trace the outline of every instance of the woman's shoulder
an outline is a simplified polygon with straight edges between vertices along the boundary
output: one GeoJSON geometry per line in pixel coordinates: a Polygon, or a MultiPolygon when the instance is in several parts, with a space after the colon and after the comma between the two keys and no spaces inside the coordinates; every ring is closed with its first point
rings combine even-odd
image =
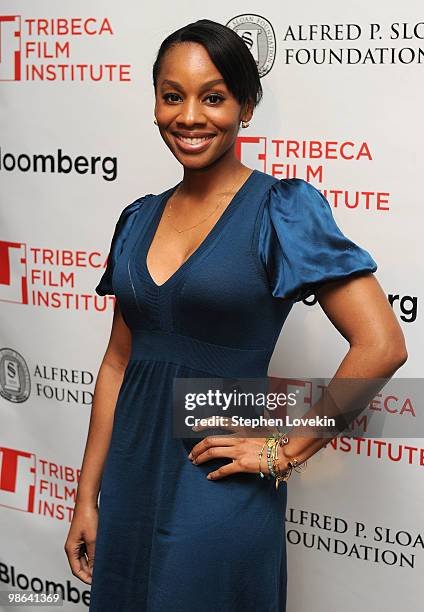
{"type": "Polygon", "coordinates": [[[141,207],[147,202],[152,194],[146,194],[139,197],[126,205],[121,210],[117,222],[116,221],[115,233],[120,234],[126,231],[128,231],[141,207]]]}
{"type": "Polygon", "coordinates": [[[156,197],[156,194],[151,193],[147,193],[140,196],[135,199],[128,204],[125,205],[121,212],[121,213],[132,213],[140,209],[141,206],[146,203],[154,197],[156,197]]]}
{"type": "Polygon", "coordinates": [[[335,222],[332,209],[327,199],[321,191],[311,183],[301,178],[294,177],[290,178],[275,179],[268,187],[266,194],[263,218],[263,222],[266,223],[266,219],[272,219],[291,224],[295,222],[303,225],[305,230],[324,225],[333,225],[335,222]]]}
{"type": "Polygon", "coordinates": [[[286,201],[293,200],[298,196],[307,196],[313,200],[322,199],[323,196],[319,189],[309,182],[301,178],[296,177],[284,178],[270,177],[273,178],[269,185],[268,195],[274,196],[278,199],[282,199],[286,201]]]}
{"type": "Polygon", "coordinates": [[[123,242],[128,236],[132,228],[140,210],[146,206],[153,205],[157,198],[160,198],[174,187],[172,187],[158,194],[154,193],[145,193],[124,206],[121,210],[117,219],[113,236],[113,242],[123,242]]]}
{"type": "Polygon", "coordinates": [[[322,194],[313,184],[301,178],[294,177],[288,178],[280,178],[256,169],[256,173],[262,186],[264,198],[268,202],[268,206],[283,203],[292,207],[299,202],[298,197],[305,198],[305,195],[311,201],[319,199],[322,194]]]}

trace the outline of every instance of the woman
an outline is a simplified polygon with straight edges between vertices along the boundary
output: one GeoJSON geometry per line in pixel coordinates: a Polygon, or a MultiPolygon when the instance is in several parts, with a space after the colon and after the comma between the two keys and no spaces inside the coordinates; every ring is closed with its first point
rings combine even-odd
{"type": "MultiPolygon", "coordinates": [[[[266,377],[268,364],[283,324],[293,304],[314,293],[328,317],[351,345],[335,375],[341,377],[388,377],[407,359],[402,332],[383,292],[373,274],[377,266],[369,253],[348,239],[335,224],[328,202],[315,187],[300,179],[279,180],[241,164],[235,152],[240,123],[246,128],[262,95],[256,64],[242,40],[229,27],[204,19],[176,31],[162,42],[154,66],[155,118],[161,137],[183,167],[183,180],[159,195],[145,194],[123,209],[113,234],[107,267],[95,291],[117,296],[110,340],[98,374],[75,512],[65,547],[73,574],[92,586],[90,612],[195,612],[283,612],[286,604],[286,557],[284,517],[287,499],[287,481],[275,489],[274,478],[260,478],[257,460],[266,438],[205,436],[199,441],[172,437],[172,384],[175,377],[266,377]]],[[[288,473],[290,456],[304,462],[322,446],[322,441],[294,439],[277,449],[283,475],[288,473]]],[[[270,477],[271,468],[264,458],[260,471],[270,477]]]]}

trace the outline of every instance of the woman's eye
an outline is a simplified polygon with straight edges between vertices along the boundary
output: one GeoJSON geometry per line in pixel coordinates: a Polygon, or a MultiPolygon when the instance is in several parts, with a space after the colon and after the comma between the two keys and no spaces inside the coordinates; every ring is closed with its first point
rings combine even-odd
{"type": "Polygon", "coordinates": [[[213,98],[217,99],[218,102],[222,101],[224,98],[221,96],[217,94],[211,94],[206,97],[209,98],[213,98]]]}
{"type": "MultiPolygon", "coordinates": [[[[224,100],[224,99],[221,95],[215,94],[210,94],[204,99],[212,99],[212,105],[217,105],[219,102],[224,100]]],[[[176,102],[178,100],[173,99],[169,99],[172,97],[177,98],[181,97],[174,93],[168,93],[163,96],[163,100],[166,101],[172,102],[176,102]]]]}
{"type": "Polygon", "coordinates": [[[169,97],[172,96],[178,97],[178,95],[173,93],[168,93],[163,96],[163,99],[166,101],[168,101],[169,97]]]}

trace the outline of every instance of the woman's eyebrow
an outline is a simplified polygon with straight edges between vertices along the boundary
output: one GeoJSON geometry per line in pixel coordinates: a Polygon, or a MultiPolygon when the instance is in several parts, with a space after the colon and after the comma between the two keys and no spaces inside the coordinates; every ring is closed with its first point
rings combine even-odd
{"type": "MultiPolygon", "coordinates": [[[[220,78],[221,79],[217,79],[209,81],[205,83],[204,83],[200,89],[202,91],[211,87],[218,84],[225,84],[225,83],[224,79],[220,78]]],[[[183,91],[183,88],[181,84],[176,81],[170,80],[171,79],[166,79],[162,82],[162,86],[167,85],[177,88],[183,91]]]]}

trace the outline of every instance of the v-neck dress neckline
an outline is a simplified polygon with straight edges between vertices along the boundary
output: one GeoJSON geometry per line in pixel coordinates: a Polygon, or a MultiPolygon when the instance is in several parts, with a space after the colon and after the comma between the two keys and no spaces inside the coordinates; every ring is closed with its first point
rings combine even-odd
{"type": "Polygon", "coordinates": [[[164,193],[153,216],[152,221],[147,231],[142,257],[142,268],[145,278],[153,285],[156,290],[163,290],[177,281],[180,277],[204,251],[218,234],[233,211],[242,198],[258,172],[255,168],[232,198],[224,211],[199,245],[191,254],[164,283],[160,284],[156,283],[151,274],[147,264],[147,257],[166,205],[172,195],[181,183],[181,181],[164,193]]]}

